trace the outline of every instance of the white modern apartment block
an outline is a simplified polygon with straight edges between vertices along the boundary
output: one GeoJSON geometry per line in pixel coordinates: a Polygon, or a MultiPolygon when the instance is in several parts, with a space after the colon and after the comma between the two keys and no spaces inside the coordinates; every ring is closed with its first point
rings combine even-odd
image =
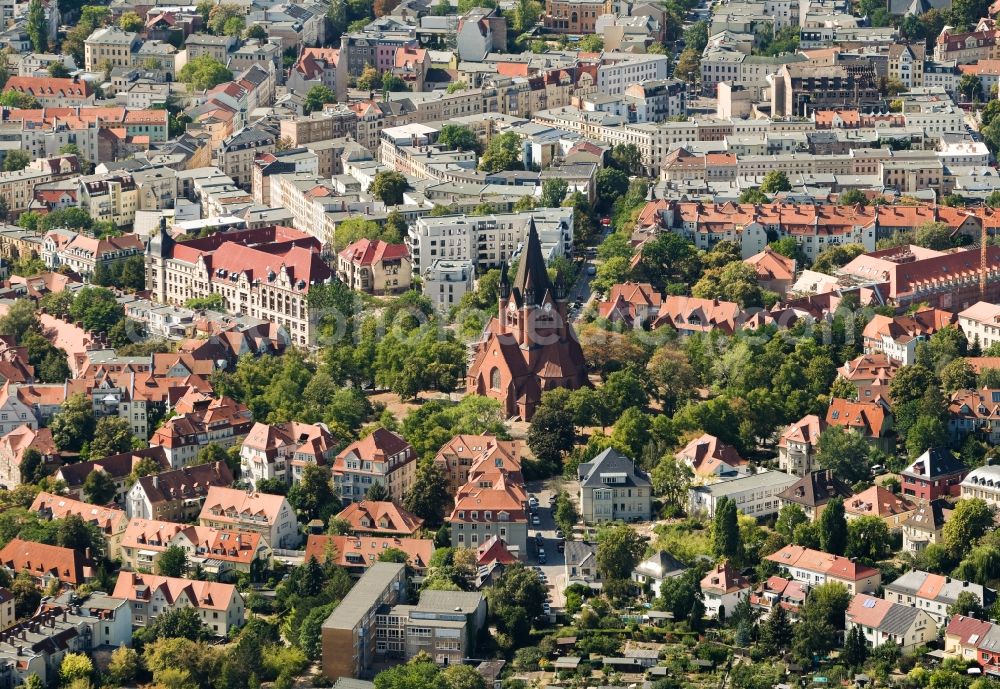
{"type": "Polygon", "coordinates": [[[669,77],[669,58],[664,55],[640,55],[629,53],[604,53],[603,62],[598,68],[597,88],[598,92],[611,95],[621,94],[628,86],[649,81],[665,79],[669,77]]]}
{"type": "Polygon", "coordinates": [[[451,262],[470,261],[480,270],[497,267],[515,257],[527,237],[529,221],[533,218],[546,261],[568,254],[572,246],[573,234],[573,212],[570,208],[537,209],[529,213],[519,213],[478,216],[457,215],[434,217],[423,217],[410,227],[406,241],[409,248],[414,274],[420,274],[439,259],[451,262]]]}
{"type": "Polygon", "coordinates": [[[475,265],[471,260],[462,260],[456,261],[444,259],[435,259],[423,273],[423,294],[430,299],[438,310],[445,311],[458,304],[466,293],[474,289],[475,265]]]}
{"type": "Polygon", "coordinates": [[[985,349],[1000,341],[1000,305],[980,301],[958,313],[958,326],[970,343],[977,342],[981,348],[985,349]]]}

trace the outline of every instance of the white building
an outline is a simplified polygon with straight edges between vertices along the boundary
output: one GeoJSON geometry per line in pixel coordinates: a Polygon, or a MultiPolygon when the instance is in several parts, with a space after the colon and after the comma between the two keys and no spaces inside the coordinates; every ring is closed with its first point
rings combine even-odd
{"type": "Polygon", "coordinates": [[[223,636],[243,625],[245,605],[242,596],[234,585],[230,584],[161,576],[132,572],[120,572],[113,595],[131,602],[133,627],[144,627],[162,613],[179,608],[192,608],[197,612],[202,623],[217,636],[223,636]]]}
{"type": "Polygon", "coordinates": [[[969,472],[960,485],[960,493],[962,499],[980,498],[988,504],[994,507],[1000,507],[1000,465],[989,465],[980,467],[969,472]]]}
{"type": "Polygon", "coordinates": [[[599,92],[614,95],[620,94],[629,86],[633,84],[669,78],[669,68],[670,60],[666,55],[621,53],[605,53],[601,64],[598,68],[597,88],[599,92]]]}
{"type": "Polygon", "coordinates": [[[846,613],[846,630],[861,629],[868,646],[874,648],[889,643],[898,646],[903,653],[909,653],[935,638],[937,634],[937,627],[933,618],[924,611],[877,598],[864,594],[854,595],[846,613]]]}
{"type": "Polygon", "coordinates": [[[929,614],[939,626],[947,623],[950,617],[949,609],[957,600],[959,595],[964,592],[972,593],[986,609],[990,609],[996,599],[996,592],[979,584],[918,570],[911,570],[884,587],[884,598],[891,602],[916,608],[929,614]]]}
{"type": "Polygon", "coordinates": [[[284,496],[258,493],[249,493],[243,490],[220,487],[210,487],[198,519],[200,524],[222,530],[248,531],[261,534],[273,548],[293,548],[299,544],[300,539],[295,511],[284,496]]]}
{"type": "Polygon", "coordinates": [[[799,480],[795,476],[777,471],[767,471],[752,475],[708,485],[695,486],[689,489],[689,512],[697,512],[705,514],[709,518],[714,517],[716,506],[721,498],[726,497],[736,502],[739,512],[750,516],[761,517],[779,513],[781,502],[777,495],[799,480]]]}
{"type": "Polygon", "coordinates": [[[981,348],[986,349],[996,343],[1000,342],[1000,305],[980,301],[958,313],[958,325],[967,339],[971,343],[978,342],[981,348]]]}
{"type": "Polygon", "coordinates": [[[460,302],[465,293],[472,291],[474,287],[475,266],[471,260],[452,261],[445,259],[435,259],[432,263],[423,273],[423,294],[430,299],[438,310],[446,311],[460,302]]]}

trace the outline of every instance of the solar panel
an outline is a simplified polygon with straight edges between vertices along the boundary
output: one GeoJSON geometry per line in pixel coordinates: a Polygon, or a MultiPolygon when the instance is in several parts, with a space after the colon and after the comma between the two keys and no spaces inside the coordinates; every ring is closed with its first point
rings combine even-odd
{"type": "Polygon", "coordinates": [[[873,599],[867,599],[863,602],[863,606],[867,608],[874,608],[877,602],[873,599]]]}

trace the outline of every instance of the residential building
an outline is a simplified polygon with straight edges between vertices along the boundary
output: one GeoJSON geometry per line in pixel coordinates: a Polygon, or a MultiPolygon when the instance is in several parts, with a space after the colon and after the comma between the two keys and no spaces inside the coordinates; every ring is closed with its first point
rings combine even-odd
{"type": "MultiPolygon", "coordinates": [[[[118,237],[96,238],[82,234],[77,234],[61,247],[51,243],[51,254],[48,247],[54,238],[50,232],[45,239],[46,265],[53,270],[63,265],[90,280],[99,269],[108,270],[113,266],[121,264],[129,258],[143,253],[144,249],[141,239],[134,234],[125,234],[118,237]]],[[[125,224],[131,224],[131,220],[127,223],[104,217],[92,209],[87,213],[95,219],[110,220],[118,226],[125,224]]],[[[134,205],[131,210],[134,219],[134,205]]]]}
{"type": "Polygon", "coordinates": [[[89,550],[83,552],[73,549],[38,543],[15,538],[7,543],[0,551],[0,566],[12,579],[23,571],[27,572],[37,586],[44,589],[56,582],[60,588],[74,588],[87,582],[97,575],[94,561],[89,550]]]}
{"type": "Polygon", "coordinates": [[[503,540],[509,550],[524,559],[527,551],[529,511],[527,491],[519,472],[514,475],[502,468],[487,467],[457,491],[451,513],[446,519],[451,531],[451,542],[455,548],[477,548],[495,535],[503,540]]]}
{"type": "Polygon", "coordinates": [[[888,78],[895,78],[908,89],[924,86],[924,67],[926,56],[926,50],[925,43],[914,44],[898,43],[889,46],[888,55],[888,78]]]}
{"type": "Polygon", "coordinates": [[[864,401],[871,401],[879,399],[891,399],[888,391],[890,382],[899,366],[896,362],[891,361],[885,354],[875,354],[871,355],[863,355],[848,361],[838,369],[838,376],[852,383],[858,389],[858,399],[864,401]]]}
{"type": "Polygon", "coordinates": [[[884,353],[891,359],[903,365],[913,364],[916,360],[916,348],[918,343],[924,341],[943,328],[955,323],[956,317],[952,312],[934,308],[924,308],[913,313],[892,317],[876,314],[865,327],[862,334],[865,354],[884,353]]]}
{"type": "Polygon", "coordinates": [[[63,108],[74,106],[86,106],[94,104],[94,90],[89,82],[75,78],[59,78],[47,76],[11,76],[5,86],[5,90],[15,91],[34,98],[43,107],[63,108]]]}
{"type": "Polygon", "coordinates": [[[539,237],[532,217],[529,221],[527,244],[519,262],[517,274],[511,284],[505,267],[501,269],[498,316],[487,328],[487,336],[475,345],[467,376],[467,392],[487,396],[500,401],[505,418],[518,416],[524,420],[530,420],[540,402],[542,391],[556,387],[575,389],[588,384],[582,350],[567,315],[567,291],[560,278],[553,286],[543,259],[539,237]]]}
{"type": "Polygon", "coordinates": [[[129,68],[133,67],[134,54],[138,52],[143,42],[136,33],[123,31],[114,25],[96,29],[85,41],[85,69],[89,72],[97,72],[105,70],[109,64],[111,68],[118,67],[129,68]]]}
{"type": "Polygon", "coordinates": [[[718,330],[731,335],[743,323],[743,312],[737,303],[718,300],[684,296],[669,295],[664,298],[658,313],[652,324],[653,328],[669,325],[682,336],[718,330]]]}
{"type": "Polygon", "coordinates": [[[964,499],[979,498],[994,507],[1000,507],[1000,466],[992,465],[986,465],[970,471],[962,481],[960,485],[960,496],[964,499]]]}
{"type": "Polygon", "coordinates": [[[933,618],[923,610],[876,598],[863,593],[853,596],[846,613],[846,627],[848,631],[857,628],[861,630],[868,645],[873,648],[889,643],[898,646],[901,653],[910,653],[937,637],[937,627],[933,618]]]}
{"type": "Polygon", "coordinates": [[[245,606],[242,596],[233,584],[194,580],[123,571],[119,574],[112,597],[128,600],[132,607],[132,627],[145,627],[163,613],[183,608],[194,608],[202,622],[216,637],[225,637],[244,624],[245,616],[245,606]]]}
{"type": "Polygon", "coordinates": [[[754,268],[759,286],[763,289],[771,291],[783,296],[788,292],[795,280],[796,268],[796,260],[780,254],[767,246],[762,251],[744,260],[744,262],[754,268]]]}
{"type": "Polygon", "coordinates": [[[191,298],[221,294],[225,302],[225,310],[230,313],[240,313],[272,322],[286,329],[293,344],[302,345],[314,343],[316,312],[307,304],[310,287],[328,282],[334,274],[320,256],[321,243],[310,235],[290,228],[270,226],[251,230],[219,232],[197,239],[176,242],[161,225],[160,231],[151,238],[146,250],[146,286],[158,302],[182,305],[191,298]]]}
{"type": "Polygon", "coordinates": [[[655,291],[650,283],[644,283],[627,282],[613,285],[606,300],[598,303],[598,312],[601,317],[612,322],[622,322],[628,325],[652,323],[657,316],[662,304],[662,297],[660,293],[655,291]]]}
{"type": "Polygon", "coordinates": [[[474,289],[475,269],[474,263],[468,260],[454,261],[442,259],[436,259],[422,272],[423,294],[431,300],[440,312],[445,312],[460,303],[463,296],[474,289]]]}
{"type": "Polygon", "coordinates": [[[794,620],[798,618],[798,613],[808,596],[811,587],[801,582],[791,580],[776,575],[770,577],[750,593],[750,603],[753,608],[760,611],[766,616],[773,612],[779,606],[785,609],[790,619],[794,620]]]}
{"type": "Polygon", "coordinates": [[[833,396],[830,400],[825,420],[827,426],[837,426],[860,435],[876,448],[884,452],[891,452],[895,445],[895,438],[892,432],[892,419],[887,403],[883,400],[857,402],[833,396]]]}
{"type": "Polygon", "coordinates": [[[777,514],[781,506],[780,493],[797,481],[796,477],[782,472],[772,471],[765,471],[752,475],[723,481],[709,485],[694,486],[688,490],[689,512],[703,514],[709,518],[714,517],[716,507],[720,499],[725,497],[736,502],[738,510],[743,514],[755,517],[763,517],[777,514]]]}
{"type": "Polygon", "coordinates": [[[328,466],[333,459],[336,441],[324,424],[307,424],[296,422],[289,422],[281,424],[264,424],[259,422],[254,424],[244,440],[240,451],[242,479],[255,487],[261,480],[278,479],[290,487],[300,481],[305,465],[328,466]]]}
{"type": "Polygon", "coordinates": [[[239,186],[245,189],[251,189],[254,175],[254,161],[259,156],[274,153],[277,140],[275,133],[262,126],[253,126],[244,128],[225,140],[219,148],[217,154],[217,163],[219,168],[239,186]]]}
{"type": "Polygon", "coordinates": [[[474,654],[478,634],[486,623],[486,598],[481,592],[423,591],[416,606],[398,603],[388,610],[382,611],[376,616],[376,654],[410,659],[421,653],[429,655],[438,665],[447,666],[459,664],[474,654]]]}
{"type": "Polygon", "coordinates": [[[170,547],[179,547],[185,551],[189,568],[199,567],[221,581],[229,580],[237,573],[246,573],[256,578],[270,565],[271,549],[260,533],[222,531],[208,527],[134,518],[130,520],[122,539],[122,565],[134,571],[154,571],[160,555],[170,547]]]}
{"type": "Polygon", "coordinates": [[[296,516],[294,510],[283,496],[251,492],[224,487],[213,486],[209,489],[199,516],[199,524],[222,530],[252,532],[261,534],[272,548],[288,549],[296,547],[300,541],[296,516]]]}
{"type": "Polygon", "coordinates": [[[114,648],[131,645],[132,639],[131,617],[127,601],[98,593],[94,593],[82,599],[76,598],[71,602],[66,594],[56,599],[44,598],[38,611],[14,625],[4,625],[0,635],[0,671],[5,689],[23,686],[31,675],[37,676],[46,685],[56,683],[63,658],[70,653],[88,654],[101,647],[114,648]]]}
{"type": "Polygon", "coordinates": [[[960,594],[967,592],[976,597],[984,609],[990,609],[996,599],[996,591],[981,585],[919,570],[910,570],[884,587],[884,598],[894,603],[913,607],[925,612],[933,618],[936,625],[941,626],[946,624],[951,616],[949,610],[957,601],[960,594]]]}
{"type": "Polygon", "coordinates": [[[388,490],[391,500],[401,503],[407,491],[412,487],[416,473],[416,456],[412,446],[401,435],[380,427],[364,438],[349,445],[336,456],[332,468],[334,483],[343,501],[354,502],[362,500],[370,487],[375,484],[380,484],[388,490]]]}
{"type": "Polygon", "coordinates": [[[54,469],[61,464],[60,456],[52,437],[51,431],[47,428],[33,429],[30,424],[24,423],[0,437],[0,487],[11,490],[22,484],[21,463],[27,450],[34,450],[40,453],[42,460],[42,469],[54,469]]]}
{"type": "Polygon", "coordinates": [[[977,438],[992,444],[1000,443],[1000,418],[997,407],[1000,402],[1000,390],[985,388],[975,390],[958,390],[952,394],[948,409],[948,427],[954,439],[959,443],[971,432],[977,438]]]}
{"type": "Polygon", "coordinates": [[[854,492],[842,480],[836,477],[830,469],[818,469],[804,475],[796,482],[780,493],[778,497],[782,502],[782,506],[795,504],[799,506],[811,521],[818,520],[823,510],[830,500],[836,497],[846,500],[854,492]]]}
{"type": "Polygon", "coordinates": [[[902,484],[902,494],[923,501],[933,501],[940,497],[959,496],[961,488],[961,483],[969,471],[948,449],[938,448],[930,448],[900,473],[902,484]]]}
{"type": "Polygon", "coordinates": [[[816,109],[845,108],[877,104],[880,100],[874,68],[870,62],[860,61],[853,64],[817,64],[810,62],[783,64],[775,75],[767,77],[771,87],[771,109],[773,116],[806,116],[816,109]]]}
{"type": "Polygon", "coordinates": [[[355,678],[368,674],[374,662],[377,642],[376,618],[378,611],[384,607],[388,608],[405,599],[406,586],[405,565],[400,563],[377,562],[368,569],[324,622],[321,631],[321,662],[323,675],[333,680],[343,677],[355,678]]]}
{"type": "Polygon", "coordinates": [[[182,398],[174,403],[172,411],[177,414],[167,420],[151,434],[149,442],[152,447],[161,447],[173,467],[181,468],[197,457],[199,451],[211,444],[227,449],[239,442],[252,430],[252,414],[247,407],[228,397],[217,398],[206,394],[200,394],[191,399],[182,398]]]}
{"type": "Polygon", "coordinates": [[[970,344],[976,343],[984,350],[996,343],[1000,342],[1000,305],[980,301],[958,313],[957,324],[970,344]]]}
{"type": "Polygon", "coordinates": [[[425,574],[435,547],[433,539],[408,537],[384,536],[377,536],[365,534],[345,535],[327,535],[309,534],[307,541],[304,556],[306,560],[315,559],[319,562],[330,563],[344,568],[353,575],[361,576],[371,567],[378,562],[385,551],[390,548],[403,552],[407,557],[407,565],[420,575],[425,574]]]}
{"type": "Polygon", "coordinates": [[[424,520],[392,502],[364,500],[347,505],[335,518],[347,522],[352,533],[358,535],[414,537],[423,525],[424,520]]]}
{"type": "Polygon", "coordinates": [[[212,487],[227,487],[233,483],[234,477],[225,460],[212,463],[186,467],[139,478],[128,492],[126,500],[126,508],[129,518],[155,519],[165,521],[186,522],[196,517],[202,508],[202,504],[212,487]]]}
{"type": "Polygon", "coordinates": [[[724,561],[707,572],[700,582],[700,587],[704,603],[706,616],[712,618],[721,618],[733,611],[740,601],[748,597],[751,591],[751,587],[749,581],[738,574],[728,561],[724,561]]]}
{"type": "Polygon", "coordinates": [[[792,424],[781,434],[778,444],[778,453],[779,467],[782,471],[797,476],[804,476],[813,470],[818,440],[826,426],[826,422],[814,414],[810,414],[792,424]]]}
{"type": "Polygon", "coordinates": [[[117,559],[121,557],[121,542],[128,524],[128,519],[124,511],[112,508],[96,505],[43,491],[38,494],[31,505],[30,510],[46,520],[63,519],[71,515],[81,518],[86,523],[92,525],[100,532],[105,542],[105,552],[110,559],[117,559]]]}
{"type": "Polygon", "coordinates": [[[839,582],[846,586],[852,595],[860,593],[875,593],[881,582],[880,570],[852,561],[851,559],[796,545],[789,545],[765,558],[776,565],[793,579],[813,586],[830,582],[839,582]]]}
{"type": "Polygon", "coordinates": [[[579,465],[577,473],[580,484],[580,518],[587,523],[606,521],[650,521],[652,513],[652,484],[647,474],[635,465],[635,461],[623,455],[613,448],[607,448],[592,460],[579,465]]]}
{"type": "Polygon", "coordinates": [[[407,244],[390,244],[381,240],[371,240],[363,238],[346,247],[338,254],[337,265],[337,273],[340,280],[351,289],[372,294],[383,295],[406,291],[410,288],[411,268],[407,244]]]}
{"type": "Polygon", "coordinates": [[[690,441],[684,448],[677,452],[676,457],[690,467],[696,476],[702,478],[735,476],[741,470],[746,470],[748,462],[740,456],[737,450],[723,442],[718,438],[709,434],[705,434],[690,441]]]}
{"type": "Polygon", "coordinates": [[[634,568],[631,579],[645,588],[646,584],[653,595],[658,595],[663,582],[668,579],[683,575],[687,567],[668,552],[660,550],[642,561],[634,568]]]}
{"type": "Polygon", "coordinates": [[[940,544],[943,540],[943,528],[946,520],[952,511],[950,504],[943,499],[939,498],[934,500],[918,502],[917,507],[903,524],[903,549],[908,552],[915,553],[922,552],[929,544],[940,544]]]}
{"type": "Polygon", "coordinates": [[[989,641],[991,637],[995,638],[995,625],[988,621],[982,621],[971,617],[960,615],[953,615],[949,621],[944,633],[944,647],[943,651],[946,657],[957,658],[961,660],[975,662],[979,656],[979,646],[989,641]]]}
{"type": "Polygon", "coordinates": [[[443,471],[448,483],[449,493],[454,495],[465,484],[487,471],[502,470],[516,480],[524,480],[521,476],[521,446],[517,441],[501,440],[492,435],[481,435],[461,434],[453,437],[439,449],[433,461],[443,471]]]}
{"type": "Polygon", "coordinates": [[[120,506],[124,505],[127,492],[127,483],[130,476],[140,462],[148,460],[158,465],[160,471],[167,471],[172,468],[162,448],[154,447],[146,449],[137,450],[88,461],[62,465],[53,475],[54,479],[65,482],[67,495],[78,497],[81,493],[87,476],[93,471],[105,471],[115,484],[115,495],[112,502],[120,506]]]}
{"type": "Polygon", "coordinates": [[[898,532],[902,530],[903,525],[916,508],[916,503],[881,486],[874,485],[844,500],[845,516],[848,521],[865,516],[874,516],[883,520],[891,532],[898,532]]]}
{"type": "Polygon", "coordinates": [[[573,540],[565,542],[564,563],[566,585],[580,584],[595,589],[601,589],[603,584],[597,563],[596,554],[597,547],[595,543],[584,541],[573,540]]]}

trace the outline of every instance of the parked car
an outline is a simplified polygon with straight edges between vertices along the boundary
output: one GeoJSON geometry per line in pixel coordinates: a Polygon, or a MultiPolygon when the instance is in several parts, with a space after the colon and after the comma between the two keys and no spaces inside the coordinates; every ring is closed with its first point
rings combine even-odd
{"type": "Polygon", "coordinates": [[[540,518],[538,514],[534,513],[531,518],[531,522],[533,526],[539,526],[540,524],[540,518]]]}
{"type": "Polygon", "coordinates": [[[535,537],[535,539],[537,543],[541,543],[544,541],[544,537],[542,533],[540,532],[536,532],[535,537]]]}

